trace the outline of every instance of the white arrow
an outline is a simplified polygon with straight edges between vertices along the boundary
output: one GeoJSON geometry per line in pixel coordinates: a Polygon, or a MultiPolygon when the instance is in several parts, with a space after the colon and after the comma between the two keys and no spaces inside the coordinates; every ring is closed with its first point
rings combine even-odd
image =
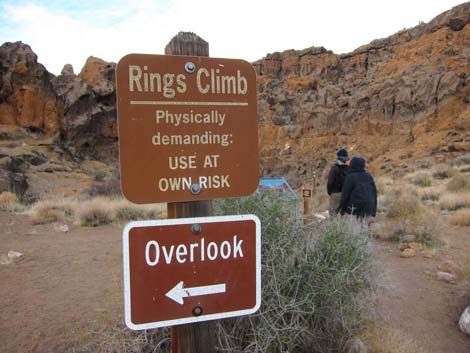
{"type": "Polygon", "coordinates": [[[207,295],[221,293],[226,293],[226,284],[220,284],[204,286],[188,288],[183,288],[184,284],[182,280],[178,284],[166,293],[166,296],[171,299],[180,304],[184,304],[183,298],[187,297],[196,296],[207,295]]]}

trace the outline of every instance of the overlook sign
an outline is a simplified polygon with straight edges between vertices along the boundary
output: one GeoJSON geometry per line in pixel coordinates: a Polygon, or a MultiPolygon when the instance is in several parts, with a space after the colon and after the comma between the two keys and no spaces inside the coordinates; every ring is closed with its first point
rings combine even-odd
{"type": "Polygon", "coordinates": [[[249,63],[241,60],[200,57],[132,54],[122,57],[117,66],[117,99],[122,193],[126,198],[135,203],[144,203],[190,201],[248,195],[255,191],[259,177],[256,76],[255,71],[249,63]]]}
{"type": "Polygon", "coordinates": [[[261,295],[260,242],[260,223],[258,217],[251,215],[212,217],[133,222],[127,225],[123,233],[125,318],[127,327],[136,330],[183,324],[244,315],[256,312],[259,308],[261,295]]]}

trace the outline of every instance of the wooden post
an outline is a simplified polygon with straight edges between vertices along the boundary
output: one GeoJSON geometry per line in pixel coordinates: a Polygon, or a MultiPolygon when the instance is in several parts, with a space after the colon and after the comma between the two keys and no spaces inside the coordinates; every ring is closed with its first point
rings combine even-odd
{"type": "MultiPolygon", "coordinates": [[[[215,325],[214,321],[196,323],[181,325],[172,327],[172,353],[215,353],[215,325]]],[[[190,32],[180,32],[165,46],[165,55],[209,56],[209,44],[201,38],[195,34],[190,32]]],[[[175,202],[167,204],[167,208],[168,218],[200,217],[213,215],[212,204],[212,200],[205,200],[203,201],[175,202]]]]}

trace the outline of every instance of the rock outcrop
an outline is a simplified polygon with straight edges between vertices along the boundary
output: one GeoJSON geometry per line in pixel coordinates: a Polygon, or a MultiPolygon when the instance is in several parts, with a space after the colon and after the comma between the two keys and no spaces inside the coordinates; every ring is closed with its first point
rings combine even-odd
{"type": "Polygon", "coordinates": [[[50,81],[54,77],[43,66],[37,62],[37,56],[28,45],[21,42],[12,43],[6,42],[0,48],[0,124],[15,125],[52,135],[59,131],[61,125],[62,107],[54,92],[50,81]]]}
{"type": "Polygon", "coordinates": [[[312,175],[313,170],[323,170],[328,160],[333,161],[335,149],[345,146],[354,154],[364,154],[375,170],[394,171],[410,167],[406,160],[439,155],[444,159],[447,152],[470,151],[470,43],[470,3],[465,3],[437,17],[428,24],[423,24],[411,29],[402,31],[390,37],[374,41],[349,54],[337,55],[323,48],[311,48],[299,51],[292,50],[271,54],[254,63],[258,76],[260,138],[262,169],[264,175],[287,175],[289,181],[297,187],[303,178],[312,175]]]}
{"type": "Polygon", "coordinates": [[[114,63],[108,63],[100,59],[90,57],[79,75],[75,75],[71,65],[66,65],[60,75],[51,80],[55,93],[62,101],[64,106],[63,127],[61,131],[61,143],[75,155],[81,157],[86,156],[99,159],[115,158],[117,146],[117,132],[116,99],[114,83],[114,63]]]}

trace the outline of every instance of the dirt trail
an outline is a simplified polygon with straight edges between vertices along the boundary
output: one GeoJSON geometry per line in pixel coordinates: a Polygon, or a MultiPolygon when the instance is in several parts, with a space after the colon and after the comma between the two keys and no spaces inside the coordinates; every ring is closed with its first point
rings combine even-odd
{"type": "Polygon", "coordinates": [[[470,236],[466,228],[450,227],[444,239],[448,242],[448,248],[439,252],[432,259],[427,259],[419,255],[413,258],[401,258],[397,243],[381,241],[375,243],[378,256],[381,260],[384,271],[384,280],[385,288],[379,293],[379,315],[388,325],[414,340],[429,353],[470,353],[470,338],[462,333],[458,327],[458,321],[465,306],[470,304],[460,288],[456,285],[443,282],[437,279],[438,266],[448,259],[457,262],[464,256],[470,254],[470,236]]]}
{"type": "Polygon", "coordinates": [[[17,263],[0,267],[0,346],[0,352],[6,353],[21,352],[51,352],[65,335],[72,335],[78,323],[95,320],[102,312],[122,313],[122,258],[120,228],[102,227],[93,229],[79,228],[72,228],[69,233],[64,233],[50,225],[38,226],[30,226],[26,218],[2,212],[0,216],[1,231],[0,236],[0,255],[12,250],[25,253],[24,259],[17,263]]]}
{"type": "MultiPolygon", "coordinates": [[[[33,353],[62,352],[58,347],[68,338],[73,337],[78,325],[96,320],[102,315],[117,318],[122,317],[122,272],[121,227],[76,228],[72,227],[69,233],[63,233],[52,225],[32,226],[24,216],[0,212],[0,255],[12,250],[25,253],[24,259],[17,263],[0,266],[0,353],[33,353]]],[[[453,229],[449,250],[431,260],[420,257],[409,259],[400,259],[396,243],[377,242],[375,248],[379,257],[383,262],[388,279],[387,286],[381,293],[379,301],[379,312],[390,326],[404,330],[429,349],[429,353],[470,353],[470,338],[460,333],[457,326],[459,312],[465,303],[459,294],[457,286],[440,282],[435,279],[436,268],[442,261],[470,253],[470,238],[465,229],[453,229]]]]}

